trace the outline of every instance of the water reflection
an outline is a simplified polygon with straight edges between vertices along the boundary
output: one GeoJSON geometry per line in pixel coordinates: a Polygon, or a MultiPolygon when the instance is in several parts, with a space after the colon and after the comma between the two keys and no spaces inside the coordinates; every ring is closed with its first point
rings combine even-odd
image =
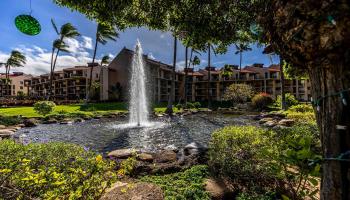
{"type": "Polygon", "coordinates": [[[76,123],[72,125],[64,125],[56,124],[40,125],[36,127],[21,129],[16,134],[18,135],[25,134],[32,142],[36,142],[44,140],[49,141],[57,141],[70,142],[82,145],[99,152],[107,152],[116,149],[133,147],[153,151],[164,148],[170,145],[180,148],[192,142],[198,143],[204,146],[208,144],[212,132],[227,125],[244,125],[254,123],[248,117],[242,116],[229,116],[217,115],[198,114],[184,117],[165,118],[159,119],[142,127],[128,126],[125,120],[117,121],[110,119],[106,119],[86,121],[81,123],[76,123]]]}

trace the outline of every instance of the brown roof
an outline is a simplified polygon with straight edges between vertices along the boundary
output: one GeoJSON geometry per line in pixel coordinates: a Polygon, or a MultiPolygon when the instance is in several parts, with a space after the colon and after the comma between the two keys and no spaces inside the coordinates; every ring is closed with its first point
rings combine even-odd
{"type": "Polygon", "coordinates": [[[275,72],[279,72],[280,70],[280,66],[276,64],[272,64],[274,65],[270,65],[268,68],[269,71],[275,72]]]}

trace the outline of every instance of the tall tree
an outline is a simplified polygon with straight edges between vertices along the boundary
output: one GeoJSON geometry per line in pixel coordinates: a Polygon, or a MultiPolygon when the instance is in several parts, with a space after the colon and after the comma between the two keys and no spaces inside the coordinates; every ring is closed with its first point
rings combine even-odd
{"type": "Polygon", "coordinates": [[[185,71],[184,86],[184,102],[186,106],[187,104],[187,86],[188,84],[187,85],[188,80],[187,82],[188,76],[188,47],[186,44],[185,49],[185,71]]]}
{"type": "Polygon", "coordinates": [[[5,71],[5,77],[8,81],[9,78],[9,74],[10,74],[11,67],[23,67],[23,66],[26,62],[26,57],[20,52],[16,50],[13,50],[10,55],[10,56],[6,62],[5,65],[6,70],[5,71]]]}
{"type": "Polygon", "coordinates": [[[282,110],[286,110],[287,108],[286,100],[285,89],[285,84],[284,67],[284,62],[281,56],[279,56],[280,60],[279,64],[280,68],[280,72],[281,88],[281,104],[282,110]]]}
{"type": "Polygon", "coordinates": [[[97,26],[96,34],[94,51],[93,55],[92,64],[90,70],[90,75],[88,89],[86,93],[86,102],[88,102],[90,97],[89,96],[91,92],[93,73],[93,70],[96,56],[98,45],[99,43],[103,45],[105,45],[106,44],[108,40],[116,41],[116,40],[119,36],[118,32],[116,30],[113,26],[102,24],[99,23],[97,26]]]}
{"type": "Polygon", "coordinates": [[[65,44],[64,40],[68,38],[74,38],[80,36],[80,34],[77,30],[71,23],[67,23],[61,26],[60,30],[58,30],[58,28],[56,24],[52,18],[51,22],[54,29],[59,38],[57,39],[53,42],[51,60],[50,77],[50,81],[48,99],[51,97],[52,93],[52,86],[54,77],[54,73],[57,61],[58,56],[61,51],[68,52],[67,48],[69,47],[65,44]]]}
{"type": "Polygon", "coordinates": [[[350,47],[350,30],[348,26],[350,19],[350,6],[348,1],[344,0],[335,1],[329,0],[322,1],[316,0],[300,1],[260,0],[256,1],[246,0],[235,1],[221,0],[201,1],[203,0],[184,1],[152,0],[133,2],[135,1],[117,1],[97,0],[74,1],[68,0],[54,0],[61,5],[65,5],[84,13],[89,17],[110,22],[116,25],[139,26],[144,25],[158,29],[163,29],[168,26],[189,32],[193,42],[197,44],[207,44],[208,41],[221,42],[226,45],[232,44],[239,41],[239,32],[246,32],[251,35],[257,40],[274,45],[285,61],[301,71],[307,72],[310,78],[312,95],[314,101],[317,123],[320,131],[324,161],[322,167],[321,199],[350,199],[349,185],[350,179],[346,174],[350,163],[331,158],[343,157],[350,148],[350,107],[349,103],[350,73],[350,61],[349,57],[350,47]],[[196,15],[188,15],[194,11],[196,15]]]}
{"type": "Polygon", "coordinates": [[[251,48],[250,48],[248,44],[242,43],[237,44],[239,45],[235,44],[235,46],[237,50],[235,53],[237,55],[238,53],[240,57],[240,61],[239,68],[241,72],[242,62],[243,52],[247,51],[251,51],[253,49],[251,48]]]}
{"type": "Polygon", "coordinates": [[[177,38],[174,34],[174,39],[173,56],[173,63],[171,87],[171,92],[168,99],[168,104],[165,113],[172,115],[173,113],[173,103],[175,100],[175,86],[176,72],[177,48],[177,38]]]}
{"type": "Polygon", "coordinates": [[[102,66],[107,65],[108,65],[110,61],[110,57],[107,55],[106,55],[102,57],[100,65],[102,66]]]}
{"type": "Polygon", "coordinates": [[[208,105],[208,109],[211,109],[212,92],[211,83],[211,45],[212,44],[208,43],[208,74],[207,87],[207,91],[208,105]]]}

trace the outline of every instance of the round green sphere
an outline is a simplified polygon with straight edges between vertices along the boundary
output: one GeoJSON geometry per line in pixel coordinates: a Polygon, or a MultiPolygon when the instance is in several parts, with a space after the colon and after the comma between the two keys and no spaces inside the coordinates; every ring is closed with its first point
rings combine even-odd
{"type": "Polygon", "coordinates": [[[15,24],[17,29],[23,33],[29,35],[35,35],[39,34],[41,30],[41,26],[39,22],[33,17],[30,15],[20,15],[15,18],[15,24]]]}

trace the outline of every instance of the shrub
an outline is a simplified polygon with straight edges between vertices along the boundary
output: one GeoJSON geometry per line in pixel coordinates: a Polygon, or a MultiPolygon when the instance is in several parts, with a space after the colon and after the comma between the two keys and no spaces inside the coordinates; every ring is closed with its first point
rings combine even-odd
{"type": "Polygon", "coordinates": [[[273,99],[272,98],[269,94],[265,93],[258,93],[260,94],[256,94],[252,99],[252,104],[253,108],[260,110],[264,109],[265,108],[270,104],[273,103],[273,99]]]}
{"type": "MultiPolygon", "coordinates": [[[[286,93],[285,96],[286,106],[289,107],[293,106],[298,104],[298,100],[295,97],[295,96],[289,93],[286,93]]],[[[281,108],[282,106],[282,99],[281,95],[278,95],[277,98],[276,103],[275,103],[277,107],[281,108]]]]}
{"type": "Polygon", "coordinates": [[[318,181],[317,177],[319,176],[320,164],[317,162],[321,160],[321,145],[318,132],[316,125],[299,125],[289,128],[279,129],[275,130],[279,133],[275,135],[274,141],[277,145],[279,154],[275,158],[277,162],[281,165],[281,169],[283,169],[284,180],[288,181],[289,190],[293,194],[292,199],[304,199],[307,197],[314,200],[318,190],[318,181]]]}
{"type": "Polygon", "coordinates": [[[34,104],[34,109],[37,113],[45,116],[46,115],[51,113],[56,105],[55,104],[54,102],[50,101],[41,101],[34,104]]]}
{"type": "Polygon", "coordinates": [[[187,102],[186,108],[188,109],[192,109],[195,108],[194,104],[190,102],[187,102]]]}
{"type": "Polygon", "coordinates": [[[82,147],[73,144],[55,143],[47,143],[43,144],[35,143],[25,145],[17,143],[11,140],[4,140],[0,142],[0,182],[2,187],[0,187],[0,199],[99,199],[103,191],[111,185],[116,176],[112,171],[114,167],[112,163],[104,161],[101,156],[89,151],[85,151],[82,147]]]}
{"type": "Polygon", "coordinates": [[[183,107],[183,105],[181,104],[177,104],[175,107],[179,110],[181,110],[183,107]]]}
{"type": "Polygon", "coordinates": [[[299,104],[297,105],[291,106],[288,110],[288,111],[293,112],[301,112],[303,113],[307,112],[311,112],[313,113],[314,111],[312,106],[308,104],[299,104]]]}
{"type": "Polygon", "coordinates": [[[223,97],[224,100],[231,101],[234,103],[244,103],[248,101],[254,94],[254,90],[253,90],[252,86],[245,84],[231,84],[225,91],[223,97]]]}
{"type": "Polygon", "coordinates": [[[163,189],[165,196],[165,200],[174,200],[172,199],[181,200],[189,200],[187,199],[196,200],[210,200],[209,194],[205,191],[204,184],[204,180],[208,175],[208,170],[207,166],[202,165],[198,165],[191,168],[185,171],[167,175],[161,176],[146,176],[141,178],[141,181],[153,183],[159,185],[163,189]]]}
{"type": "Polygon", "coordinates": [[[301,105],[296,105],[289,108],[285,113],[287,117],[287,118],[292,119],[298,123],[301,124],[316,124],[316,117],[313,109],[311,105],[299,104],[301,105]]]}
{"type": "Polygon", "coordinates": [[[241,182],[243,184],[255,184],[267,185],[272,183],[275,175],[274,169],[275,165],[270,155],[275,153],[276,148],[270,141],[270,135],[272,132],[252,126],[229,126],[213,133],[210,143],[209,158],[209,167],[217,174],[229,177],[233,180],[241,182]]]}
{"type": "Polygon", "coordinates": [[[201,107],[201,103],[199,102],[194,102],[193,104],[196,109],[199,109],[201,107]]]}
{"type": "Polygon", "coordinates": [[[21,119],[20,117],[8,116],[1,116],[0,114],[0,125],[10,126],[20,124],[22,120],[21,119]]]}

